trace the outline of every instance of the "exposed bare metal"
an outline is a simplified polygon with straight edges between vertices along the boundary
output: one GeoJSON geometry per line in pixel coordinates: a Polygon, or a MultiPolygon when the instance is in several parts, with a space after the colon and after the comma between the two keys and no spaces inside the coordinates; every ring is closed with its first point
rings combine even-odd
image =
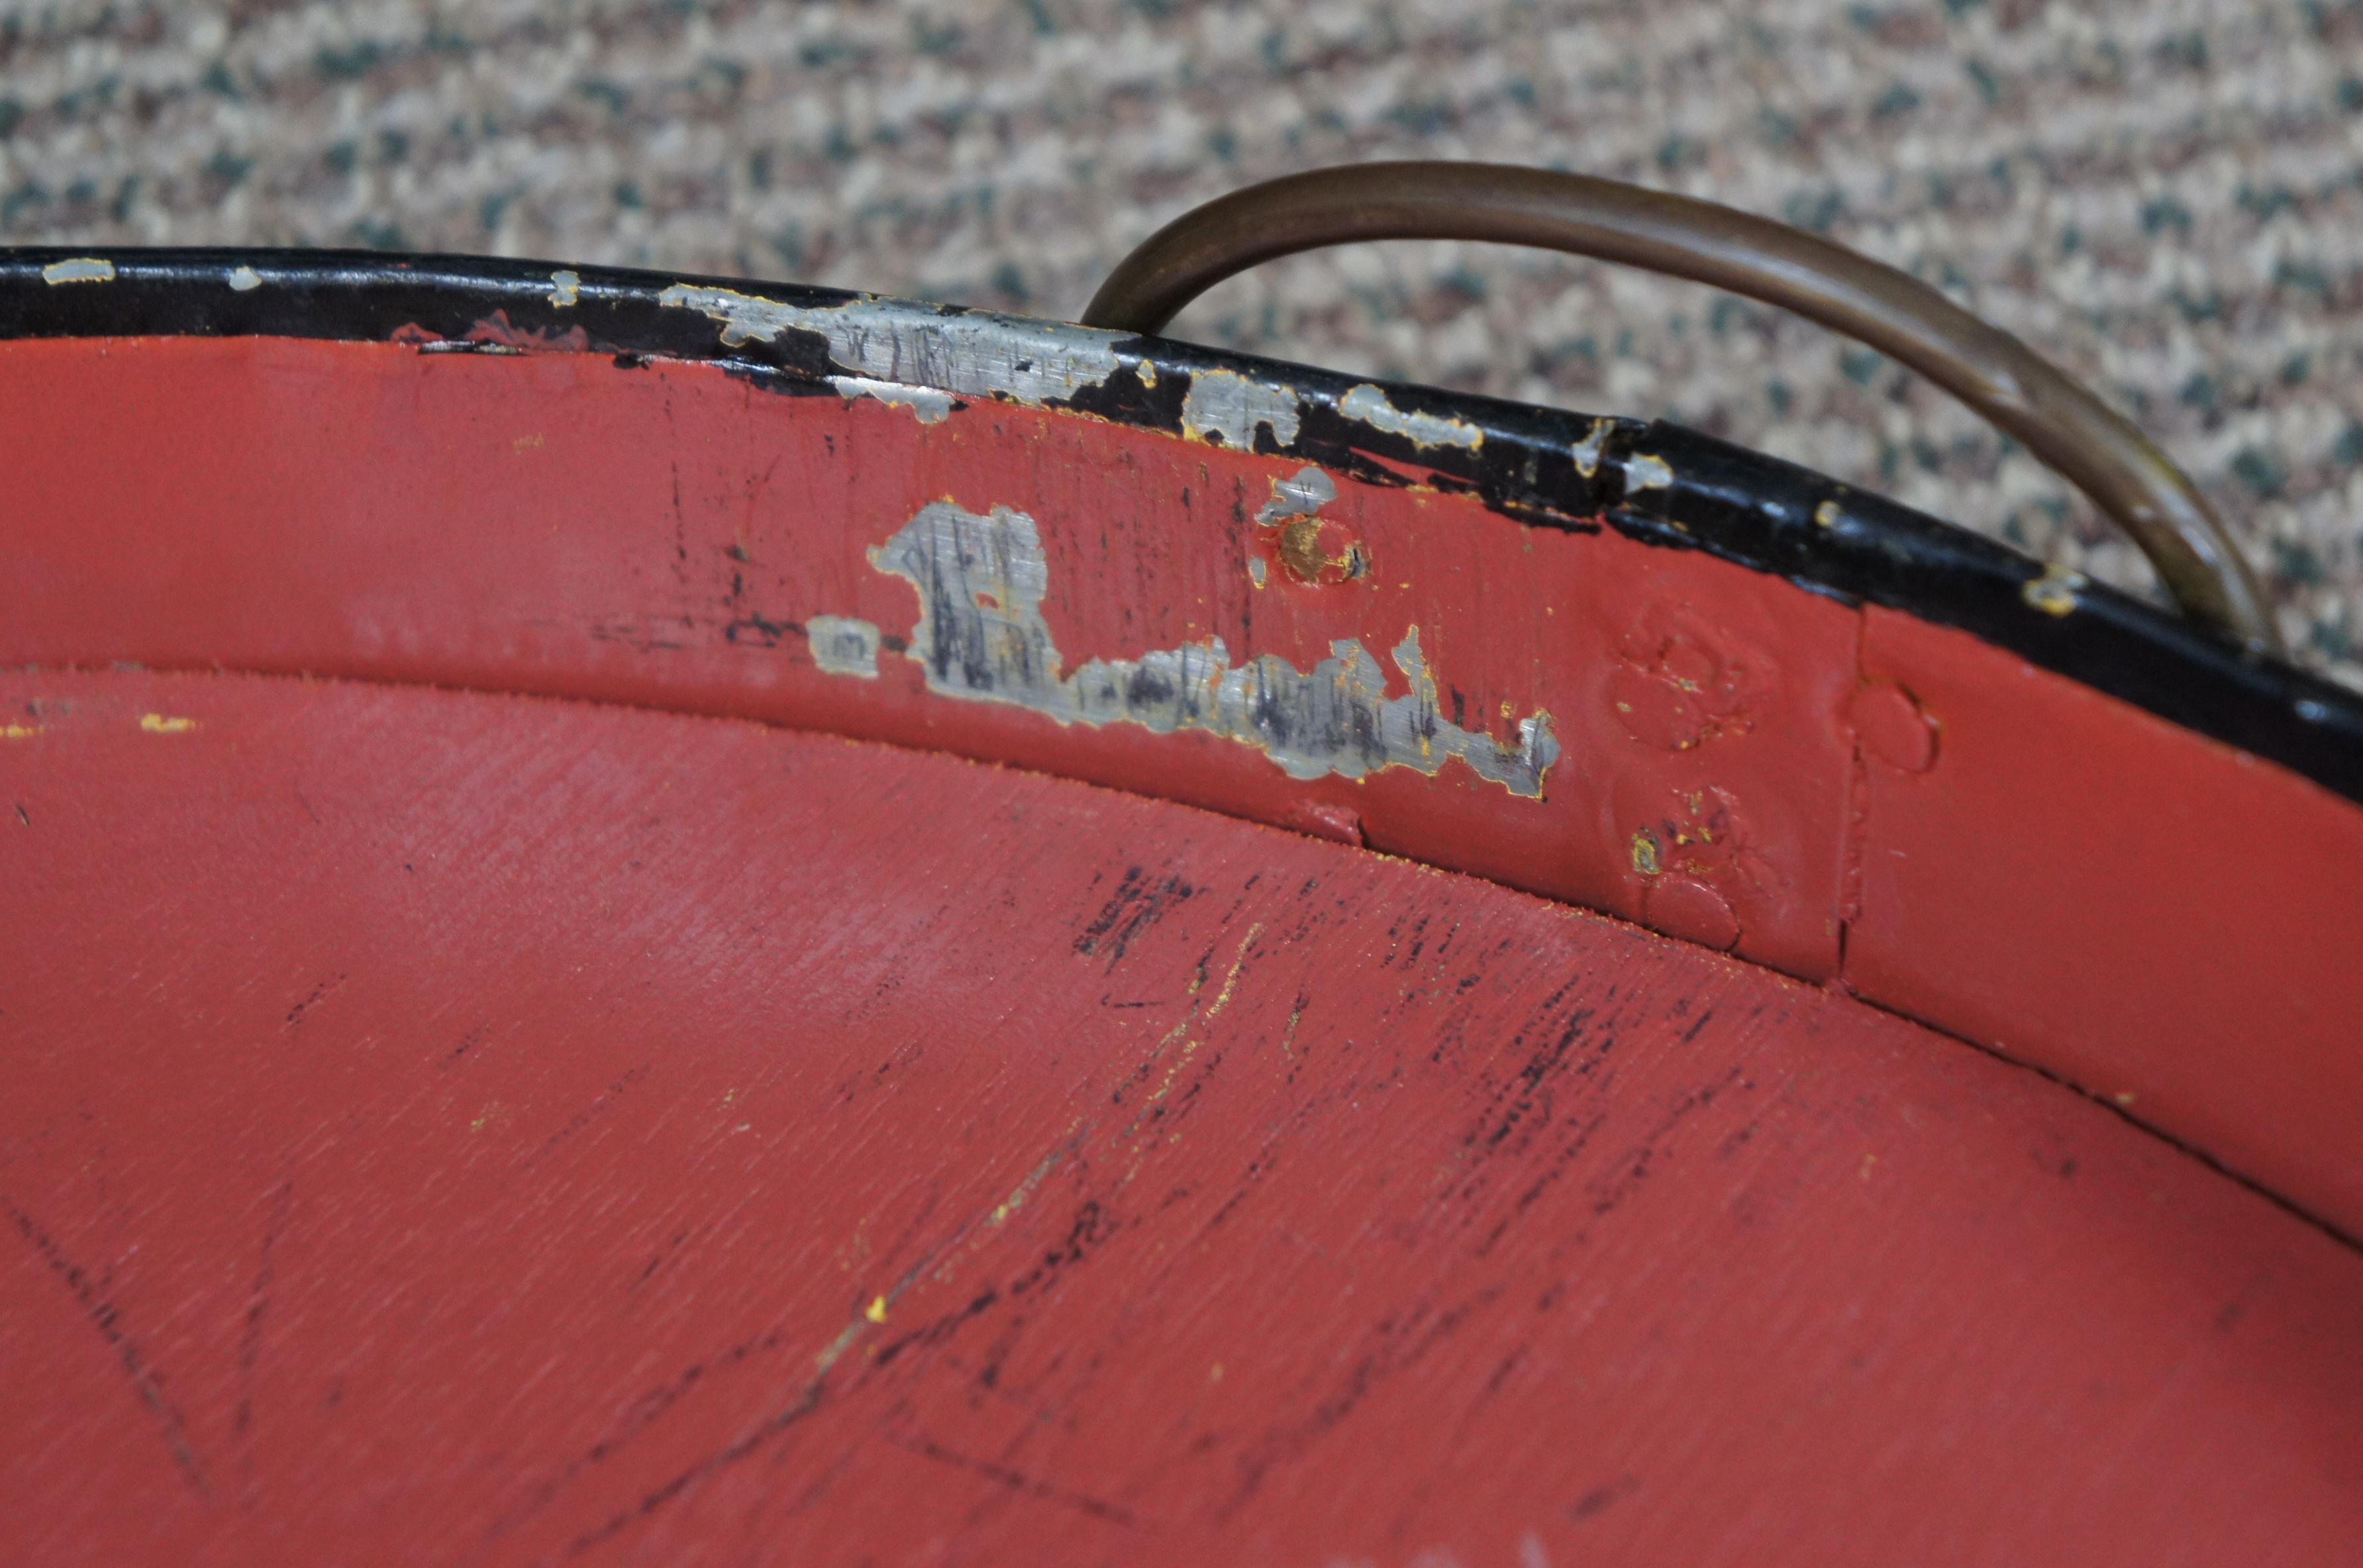
{"type": "Polygon", "coordinates": [[[2065,477],[2134,538],[2187,615],[2258,654],[2282,655],[2268,603],[2247,565],[2197,486],[2141,431],[2033,350],[1909,275],[1800,229],[1722,205],[1589,176],[1476,162],[1375,162],[1309,172],[1253,185],[1187,212],[1135,249],[1107,278],[1081,319],[1091,326],[1154,335],[1190,301],[1215,282],[1270,259],[1338,243],[1391,238],[1459,238],[1536,246],[1643,267],[1784,307],[1885,353],[1933,380],[2065,477]]]}

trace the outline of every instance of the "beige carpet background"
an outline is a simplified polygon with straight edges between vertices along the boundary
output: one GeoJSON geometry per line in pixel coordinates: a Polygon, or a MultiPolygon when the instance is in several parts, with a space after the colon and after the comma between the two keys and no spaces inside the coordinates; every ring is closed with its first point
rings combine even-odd
{"type": "MultiPolygon", "coordinates": [[[[1847,5],[1659,0],[1315,0],[1281,4],[1030,0],[805,6],[681,1],[189,5],[0,0],[0,243],[347,245],[483,252],[799,280],[1071,317],[1123,251],[1187,205],[1253,179],[1335,161],[1401,155],[1500,159],[1615,174],[1789,217],[1923,275],[2096,383],[2192,469],[2241,531],[2302,661],[2363,689],[2363,4],[2354,0],[1901,0],[1847,5]]],[[[1175,335],[1344,368],[1604,412],[1669,416],[1821,469],[2127,585],[2147,586],[2147,569],[2055,480],[1900,369],[1803,325],[1701,290],[1551,257],[1442,244],[1375,247],[1285,261],[1225,285],[1183,315],[1175,335]]]]}

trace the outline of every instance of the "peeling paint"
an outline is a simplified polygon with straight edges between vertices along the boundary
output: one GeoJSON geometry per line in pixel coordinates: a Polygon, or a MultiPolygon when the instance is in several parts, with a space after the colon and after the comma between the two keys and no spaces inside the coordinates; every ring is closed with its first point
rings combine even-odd
{"type": "Polygon", "coordinates": [[[1288,478],[1273,480],[1271,495],[1255,515],[1258,525],[1268,527],[1281,525],[1292,518],[1313,514],[1337,497],[1335,481],[1320,468],[1307,466],[1288,478]]]}
{"type": "Polygon", "coordinates": [[[551,274],[550,281],[552,287],[547,298],[553,307],[565,308],[574,306],[579,303],[581,280],[578,273],[571,270],[560,270],[551,274]]]}
{"type": "Polygon", "coordinates": [[[1674,478],[1671,467],[1658,456],[1635,452],[1625,459],[1625,487],[1628,492],[1649,489],[1670,488],[1674,478]]]}
{"type": "Polygon", "coordinates": [[[1265,561],[1259,557],[1251,557],[1248,563],[1248,570],[1252,585],[1259,590],[1266,586],[1268,569],[1265,561]]]}
{"type": "Polygon", "coordinates": [[[813,663],[824,673],[873,679],[878,678],[877,659],[881,645],[880,630],[874,624],[857,618],[824,614],[809,617],[804,624],[813,663]]]}
{"type": "Polygon", "coordinates": [[[2042,574],[2025,582],[2021,591],[2022,599],[2030,606],[2049,615],[2065,617],[2077,608],[2076,592],[2089,584],[2083,573],[2054,564],[2047,565],[2042,574]]]}
{"type": "Polygon", "coordinates": [[[0,739],[11,740],[30,738],[45,733],[46,726],[36,724],[28,725],[11,723],[0,725],[0,739]]]}
{"type": "Polygon", "coordinates": [[[251,266],[241,265],[231,270],[227,278],[227,286],[234,292],[250,292],[261,286],[262,279],[251,266]]]}
{"type": "MultiPolygon", "coordinates": [[[[1292,577],[1307,584],[1332,585],[1362,578],[1370,569],[1369,553],[1342,524],[1318,516],[1320,509],[1337,497],[1334,481],[1320,469],[1309,466],[1288,477],[1272,480],[1272,493],[1255,516],[1259,526],[1279,530],[1273,546],[1292,577]]],[[[1257,586],[1262,586],[1263,578],[1256,577],[1257,586]]]]}
{"type": "Polygon", "coordinates": [[[179,716],[167,716],[154,712],[141,715],[138,726],[144,732],[154,734],[181,734],[195,730],[198,722],[193,718],[179,716]]]}
{"type": "Polygon", "coordinates": [[[948,417],[954,403],[950,395],[938,390],[851,376],[831,376],[830,384],[846,398],[869,397],[889,405],[909,408],[922,425],[938,423],[948,417]]]}
{"type": "Polygon", "coordinates": [[[1585,437],[1571,447],[1570,454],[1577,470],[1583,479],[1590,480],[1595,477],[1606,438],[1614,427],[1613,420],[1605,418],[1594,418],[1585,437]]]}
{"type": "Polygon", "coordinates": [[[1030,404],[1071,398],[1083,387],[1099,385],[1120,368],[1114,348],[1126,335],[981,311],[953,314],[904,302],[860,299],[828,307],[803,307],[722,288],[674,283],[658,295],[663,306],[694,310],[721,324],[720,341],[727,347],[776,340],[783,329],[815,332],[826,339],[830,359],[849,374],[886,383],[929,388],[970,399],[1002,396],[1030,404]]]}
{"type": "Polygon", "coordinates": [[[1386,432],[1406,436],[1416,447],[1459,446],[1473,451],[1482,447],[1482,431],[1469,421],[1396,409],[1378,387],[1365,383],[1350,388],[1337,403],[1340,414],[1386,432]]]}
{"type": "Polygon", "coordinates": [[[1181,415],[1183,436],[1201,441],[1218,435],[1225,446],[1252,451],[1257,425],[1268,425],[1279,447],[1292,444],[1299,430],[1299,398],[1295,389],[1285,384],[1263,381],[1224,370],[1193,370],[1181,415]]]}
{"type": "Polygon", "coordinates": [[[1158,375],[1154,362],[1144,357],[1134,365],[1136,378],[1142,389],[1153,389],[1158,383],[1158,375]]]}
{"type": "Polygon", "coordinates": [[[1414,625],[1392,652],[1392,664],[1409,687],[1405,696],[1389,697],[1386,672],[1359,640],[1333,640],[1330,656],[1304,671],[1270,654],[1236,668],[1220,638],[1123,659],[1089,661],[1069,674],[1040,609],[1048,587],[1048,565],[1031,516],[1000,506],[983,517],[937,501],[871,554],[872,565],[914,585],[921,609],[907,651],[936,695],[1025,706],[1063,723],[1136,723],[1159,734],[1198,730],[1259,748],[1292,778],[1307,779],[1332,774],[1354,779],[1395,766],[1436,776],[1451,756],[1514,795],[1540,799],[1546,772],[1562,753],[1543,711],[1519,723],[1515,743],[1461,729],[1438,712],[1437,682],[1428,669],[1414,625]]]}
{"type": "Polygon", "coordinates": [[[72,258],[54,262],[43,268],[42,276],[45,282],[51,285],[72,282],[115,281],[117,273],[114,265],[109,259],[95,258],[72,258]]]}

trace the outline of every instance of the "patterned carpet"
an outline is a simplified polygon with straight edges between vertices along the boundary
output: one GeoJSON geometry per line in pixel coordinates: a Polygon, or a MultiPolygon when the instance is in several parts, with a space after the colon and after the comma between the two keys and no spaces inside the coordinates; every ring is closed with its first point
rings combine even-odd
{"type": "MultiPolygon", "coordinates": [[[[2238,527],[2303,661],[2363,689],[2363,5],[2357,0],[1897,0],[1848,5],[1653,0],[1337,0],[1194,5],[1180,0],[802,6],[686,0],[161,4],[0,0],[0,243],[349,244],[496,253],[786,278],[1071,316],[1118,255],[1184,206],[1256,178],[1336,161],[1389,156],[1486,157],[1615,174],[1789,217],[1915,271],[2095,382],[2191,469],[2238,527]]],[[[2147,567],[2058,482],[1906,371],[1800,323],[1693,288],[1547,256],[1430,243],[1295,258],[1226,284],[1183,315],[1175,335],[1340,367],[1599,411],[1670,416],[1826,470],[2129,586],[2147,584],[2147,567]]]]}

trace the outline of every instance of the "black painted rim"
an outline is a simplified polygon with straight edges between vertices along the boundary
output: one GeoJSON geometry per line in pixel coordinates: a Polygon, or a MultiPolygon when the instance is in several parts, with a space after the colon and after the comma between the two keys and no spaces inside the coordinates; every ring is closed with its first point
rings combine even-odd
{"type": "MultiPolygon", "coordinates": [[[[1668,423],[1602,417],[1410,384],[1383,382],[1165,339],[1123,338],[1114,345],[1122,370],[1048,406],[1071,408],[1135,427],[1178,433],[1190,378],[1215,370],[1294,389],[1299,429],[1285,445],[1257,426],[1257,451],[1307,460],[1369,483],[1409,484],[1388,462],[1410,463],[1521,524],[1583,532],[1605,525],[1652,547],[1697,549],[1848,603],[1868,602],[1970,633],[2038,666],[2294,771],[2347,798],[2363,802],[2363,698],[2306,671],[2239,653],[2170,613],[2108,586],[2075,580],[2067,614],[2030,604],[2026,586],[2047,576],[2045,566],[1997,542],[1807,469],[1668,423]],[[1338,413],[1338,400],[1359,384],[1377,384],[1400,411],[1467,421],[1484,434],[1479,447],[1424,447],[1338,413]],[[1625,459],[1644,454],[1664,462],[1667,482],[1628,491],[1625,459]]],[[[308,250],[107,249],[112,276],[101,285],[46,282],[43,269],[97,251],[0,248],[0,339],[186,335],[386,341],[406,327],[422,351],[516,352],[498,342],[466,342],[470,330],[502,311],[514,334],[583,332],[595,353],[708,362],[779,392],[838,395],[829,378],[847,374],[819,333],[790,328],[772,340],[726,347],[713,319],[658,301],[672,284],[733,290],[802,308],[827,308],[866,296],[789,284],[578,266],[572,304],[552,304],[553,262],[308,250]],[[254,274],[243,289],[226,282],[240,267],[254,274]]],[[[908,309],[995,321],[1016,318],[915,304],[908,309]]]]}

